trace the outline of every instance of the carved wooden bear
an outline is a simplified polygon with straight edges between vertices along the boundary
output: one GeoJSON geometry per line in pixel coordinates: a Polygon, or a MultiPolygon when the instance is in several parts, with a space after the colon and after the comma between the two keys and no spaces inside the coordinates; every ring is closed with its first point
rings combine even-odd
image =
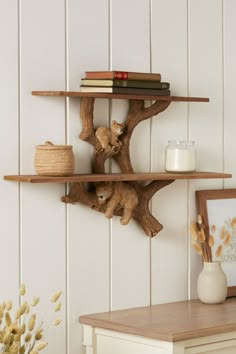
{"type": "Polygon", "coordinates": [[[107,206],[105,214],[106,218],[111,218],[115,209],[121,207],[119,208],[123,208],[123,215],[120,220],[120,224],[127,225],[132,217],[132,213],[135,208],[138,204],[138,196],[133,186],[127,183],[123,182],[101,182],[96,185],[96,193],[100,204],[101,203],[107,203],[107,206]]]}
{"type": "Polygon", "coordinates": [[[96,130],[95,134],[101,145],[104,150],[119,150],[122,144],[118,137],[123,133],[124,129],[124,124],[119,124],[116,120],[112,120],[111,128],[104,127],[100,127],[96,130]]]}

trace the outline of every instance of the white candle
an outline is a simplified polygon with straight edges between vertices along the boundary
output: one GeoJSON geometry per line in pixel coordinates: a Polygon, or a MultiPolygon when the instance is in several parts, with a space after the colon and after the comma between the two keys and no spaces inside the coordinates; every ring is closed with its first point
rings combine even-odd
{"type": "Polygon", "coordinates": [[[194,142],[192,141],[169,141],[166,149],[165,164],[165,170],[171,172],[188,172],[195,171],[195,153],[194,142]]]}

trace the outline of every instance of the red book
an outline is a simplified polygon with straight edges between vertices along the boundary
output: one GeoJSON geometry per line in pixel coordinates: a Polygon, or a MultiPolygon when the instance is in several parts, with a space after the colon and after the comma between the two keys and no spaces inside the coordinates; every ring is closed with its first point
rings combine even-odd
{"type": "Polygon", "coordinates": [[[86,71],[85,74],[87,79],[109,79],[126,80],[130,79],[131,80],[140,80],[157,81],[161,81],[161,74],[157,73],[152,73],[136,72],[116,71],[86,71]]]}

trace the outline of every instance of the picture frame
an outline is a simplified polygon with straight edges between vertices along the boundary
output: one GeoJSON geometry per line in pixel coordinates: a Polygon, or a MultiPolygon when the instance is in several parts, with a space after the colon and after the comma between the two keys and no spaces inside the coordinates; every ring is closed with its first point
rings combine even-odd
{"type": "Polygon", "coordinates": [[[236,189],[216,189],[212,190],[200,190],[195,192],[196,196],[196,200],[197,212],[202,218],[207,240],[212,235],[214,239],[214,245],[212,248],[208,245],[209,249],[212,254],[212,261],[217,260],[221,261],[223,269],[226,275],[228,284],[228,290],[227,297],[236,296],[236,189]],[[222,245],[221,252],[220,256],[217,250],[219,245],[222,245]]]}

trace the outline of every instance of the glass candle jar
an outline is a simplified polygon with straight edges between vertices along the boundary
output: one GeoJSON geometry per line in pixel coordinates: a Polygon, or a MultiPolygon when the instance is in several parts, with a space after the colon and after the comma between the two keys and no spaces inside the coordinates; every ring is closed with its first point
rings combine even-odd
{"type": "Polygon", "coordinates": [[[195,171],[196,168],[195,163],[195,142],[193,141],[180,141],[177,140],[173,141],[168,141],[168,146],[166,147],[165,162],[165,170],[168,172],[190,172],[195,171]]]}

